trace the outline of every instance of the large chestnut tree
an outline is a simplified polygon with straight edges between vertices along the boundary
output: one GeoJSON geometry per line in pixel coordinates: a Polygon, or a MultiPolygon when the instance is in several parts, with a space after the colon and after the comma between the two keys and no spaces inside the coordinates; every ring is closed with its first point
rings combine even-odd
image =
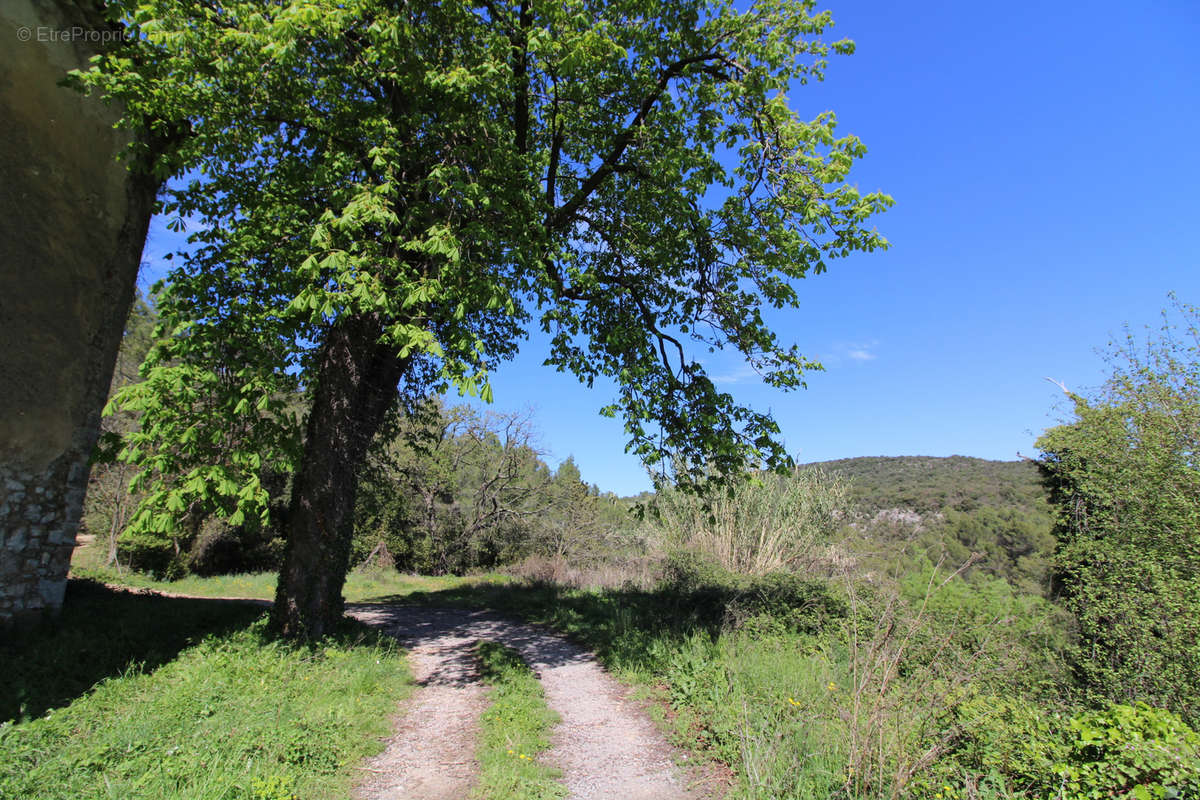
{"type": "Polygon", "coordinates": [[[547,367],[571,372],[588,385],[601,375],[614,379],[619,391],[602,413],[623,417],[631,451],[665,475],[684,480],[787,462],[774,421],[717,389],[696,356],[712,349],[736,349],[773,387],[797,388],[811,363],[769,328],[762,310],[796,305],[795,282],[833,258],[886,245],[868,221],[891,201],[847,182],[852,164],[866,152],[857,137],[836,135],[833,113],[803,120],[787,105],[790,90],[821,77],[830,53],[851,53],[852,43],[821,40],[832,18],[803,1],[625,0],[128,0],[113,7],[132,32],[125,50],[102,57],[79,82],[123,102],[130,127],[180,126],[190,137],[159,171],[176,176],[162,210],[192,230],[191,244],[158,301],[168,337],[148,359],[145,382],[120,399],[143,412],[144,428],[127,442],[125,457],[141,465],[148,499],[135,525],[167,533],[195,502],[236,518],[264,507],[259,473],[267,460],[294,468],[287,549],[273,614],[285,635],[319,638],[340,619],[358,468],[380,424],[399,402],[451,387],[490,399],[489,373],[514,354],[532,326],[548,333],[547,367]],[[286,398],[298,388],[311,399],[306,414],[289,413],[286,398]]]}

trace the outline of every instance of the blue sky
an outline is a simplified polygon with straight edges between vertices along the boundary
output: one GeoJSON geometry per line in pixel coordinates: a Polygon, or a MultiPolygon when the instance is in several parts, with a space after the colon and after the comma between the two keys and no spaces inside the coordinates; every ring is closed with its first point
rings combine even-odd
{"type": "MultiPolygon", "coordinates": [[[[1095,351],[1125,324],[1154,326],[1171,290],[1185,302],[1200,303],[1200,5],[1191,0],[1148,0],[1142,3],[1068,2],[1004,6],[963,1],[905,3],[886,0],[827,2],[837,23],[831,37],[855,39],[857,54],[832,60],[825,83],[794,90],[791,104],[805,117],[836,110],[840,131],[858,134],[870,150],[851,178],[865,191],[880,189],[894,196],[897,205],[876,221],[892,249],[833,262],[829,271],[800,284],[801,308],[770,318],[783,336],[826,364],[826,371],[809,374],[808,390],[783,394],[760,386],[733,357],[708,359],[705,365],[738,400],[775,413],[790,452],[803,462],[872,455],[968,455],[1002,460],[1034,454],[1033,440],[1063,415],[1048,375],[1076,390],[1101,383],[1105,367],[1095,351]]],[[[585,480],[625,495],[649,487],[644,471],[624,450],[622,424],[596,414],[614,393],[599,383],[592,391],[540,365],[544,350],[535,339],[493,378],[496,409],[532,409],[551,465],[573,454],[585,480]]],[[[155,219],[146,250],[146,281],[162,273],[161,255],[174,247],[174,237],[155,219]]]]}

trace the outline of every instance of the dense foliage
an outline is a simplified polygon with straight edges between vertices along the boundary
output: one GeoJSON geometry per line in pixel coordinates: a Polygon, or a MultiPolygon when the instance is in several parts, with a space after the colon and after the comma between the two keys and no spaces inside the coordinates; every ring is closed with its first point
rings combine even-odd
{"type": "Polygon", "coordinates": [[[1196,461],[1200,448],[1200,314],[1193,306],[1177,305],[1178,321],[1167,314],[1162,331],[1141,341],[1129,331],[1124,342],[1109,347],[1112,376],[1091,398],[1071,393],[1075,420],[1047,431],[1037,444],[1045,453],[1042,463],[1058,508],[1056,531],[1061,543],[1055,561],[1060,593],[1079,625],[1079,642],[1071,662],[1088,696],[1125,702],[1138,700],[1172,709],[1194,723],[1200,716],[1200,465],[1196,461]]]}
{"type": "Polygon", "coordinates": [[[1036,465],[1028,461],[994,461],[962,456],[938,457],[916,456],[864,457],[822,462],[816,465],[828,472],[843,476],[849,481],[851,498],[858,510],[870,514],[886,509],[905,508],[925,516],[952,510],[967,513],[980,507],[1011,508],[1030,512],[1046,509],[1046,497],[1036,465]]]}
{"type": "MultiPolygon", "coordinates": [[[[485,412],[466,406],[445,407],[441,402],[428,402],[414,414],[400,418],[377,441],[358,482],[355,534],[351,546],[351,565],[425,574],[455,574],[512,564],[530,556],[587,566],[643,553],[631,508],[634,503],[586,484],[571,457],[552,470],[535,447],[537,434],[528,415],[485,412]]],[[[84,521],[88,529],[113,524],[113,539],[106,543],[110,556],[89,566],[118,567],[176,580],[186,575],[226,575],[279,569],[286,532],[287,476],[274,473],[266,484],[274,503],[269,526],[252,516],[235,525],[196,502],[180,527],[167,534],[117,526],[113,516],[129,506],[127,482],[91,496],[84,521]]],[[[99,478],[113,481],[107,470],[99,478]]]]}
{"type": "Polygon", "coordinates": [[[551,471],[536,448],[536,431],[528,415],[483,412],[467,406],[448,407],[432,401],[402,420],[377,442],[360,482],[352,560],[355,565],[369,561],[410,572],[442,574],[508,565],[532,555],[569,559],[581,565],[617,554],[630,545],[627,534],[632,524],[628,503],[585,484],[571,457],[551,471]]]}

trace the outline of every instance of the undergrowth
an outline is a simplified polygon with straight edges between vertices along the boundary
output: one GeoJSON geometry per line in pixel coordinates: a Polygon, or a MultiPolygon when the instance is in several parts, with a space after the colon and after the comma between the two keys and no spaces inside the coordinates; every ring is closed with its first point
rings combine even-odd
{"type": "Polygon", "coordinates": [[[483,680],[491,686],[489,697],[492,705],[481,715],[481,730],[477,753],[481,769],[478,781],[472,795],[479,800],[550,800],[567,796],[565,789],[558,780],[559,771],[538,762],[538,755],[548,747],[550,730],[560,717],[546,705],[540,682],[515,650],[491,641],[481,641],[475,646],[483,680]]]}
{"type": "MultiPolygon", "coordinates": [[[[547,583],[393,581],[397,591],[378,600],[401,603],[492,608],[551,625],[595,652],[616,675],[657,700],[676,742],[730,770],[729,800],[812,798],[836,800],[1167,800],[1200,796],[1200,737],[1178,716],[1139,704],[1092,706],[1069,694],[1061,666],[1062,626],[1047,603],[993,579],[967,580],[934,566],[889,585],[778,574],[747,578],[686,557],[666,564],[666,580],[653,590],[569,588],[547,583]]],[[[323,671],[333,655],[287,648],[266,638],[243,604],[128,596],[118,602],[158,603],[154,611],[109,623],[103,603],[119,601],[93,585],[98,604],[67,604],[95,611],[25,650],[26,673],[14,669],[16,687],[36,685],[38,671],[82,671],[76,682],[43,694],[12,692],[5,700],[21,719],[65,702],[94,675],[86,657],[71,665],[94,624],[93,647],[102,677],[129,671],[68,708],[4,730],[0,740],[0,797],[210,797],[276,800],[330,796],[361,751],[337,750],[341,728],[324,726],[320,700],[346,676],[323,671]],[[290,667],[259,665],[247,681],[230,679],[220,704],[206,688],[238,663],[277,658],[290,667]],[[120,687],[162,680],[182,669],[180,715],[154,705],[172,693],[153,682],[144,692],[120,687]],[[250,696],[247,717],[276,715],[276,722],[257,725],[253,747],[240,737],[242,692],[250,696]],[[226,716],[228,746],[205,750],[197,743],[219,740],[206,711],[226,716]],[[273,704],[306,673],[315,677],[290,706],[273,704]],[[58,794],[18,793],[51,785],[60,774],[76,782],[58,794]],[[151,710],[144,718],[126,713],[141,703],[151,710]],[[116,722],[110,732],[99,723],[111,712],[116,722]],[[255,695],[254,680],[264,680],[264,696],[255,695]]],[[[561,787],[535,762],[552,720],[535,678],[512,650],[485,643],[478,652],[496,704],[483,717],[481,797],[560,797],[561,787]]]]}

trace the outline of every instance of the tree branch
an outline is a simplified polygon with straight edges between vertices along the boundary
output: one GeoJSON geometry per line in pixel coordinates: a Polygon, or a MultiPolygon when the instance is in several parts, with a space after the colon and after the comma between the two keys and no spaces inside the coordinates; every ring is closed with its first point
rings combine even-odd
{"type": "Polygon", "coordinates": [[[565,204],[551,213],[548,227],[552,230],[558,230],[570,221],[576,212],[616,168],[625,152],[665,91],[671,80],[681,75],[691,65],[700,64],[720,58],[719,54],[710,51],[674,62],[663,71],[653,89],[642,100],[633,120],[615,138],[612,146],[599,167],[583,181],[579,188],[565,204]]]}

